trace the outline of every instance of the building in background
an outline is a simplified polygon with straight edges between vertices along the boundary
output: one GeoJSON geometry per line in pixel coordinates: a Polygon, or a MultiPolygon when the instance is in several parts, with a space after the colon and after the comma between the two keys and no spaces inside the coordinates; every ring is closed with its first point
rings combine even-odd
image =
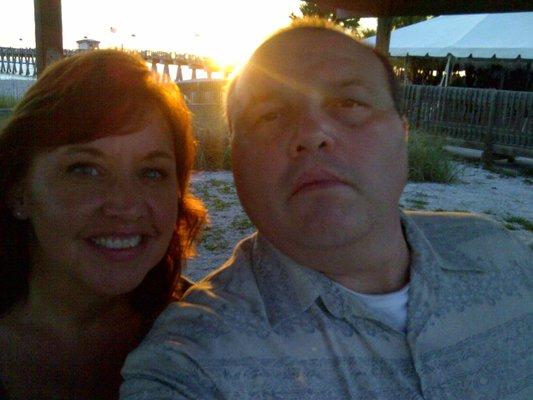
{"type": "Polygon", "coordinates": [[[91,50],[98,49],[99,47],[100,41],[92,39],[85,38],[77,41],[79,51],[80,50],[91,50]]]}

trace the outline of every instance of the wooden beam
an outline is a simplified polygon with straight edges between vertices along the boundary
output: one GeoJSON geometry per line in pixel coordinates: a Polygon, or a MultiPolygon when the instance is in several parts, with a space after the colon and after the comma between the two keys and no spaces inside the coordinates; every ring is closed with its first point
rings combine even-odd
{"type": "Polygon", "coordinates": [[[355,16],[367,17],[417,15],[433,15],[456,14],[481,13],[533,11],[533,1],[529,0],[508,0],[506,1],[496,0],[386,0],[314,0],[318,5],[325,8],[338,9],[343,9],[351,12],[355,16]]]}
{"type": "Polygon", "coordinates": [[[393,17],[378,17],[377,31],[376,36],[376,49],[382,53],[383,55],[388,56],[389,54],[390,41],[393,17]]]}
{"type": "Polygon", "coordinates": [[[61,0],[34,0],[35,28],[36,50],[36,66],[38,75],[43,71],[46,66],[61,58],[63,54],[62,27],[61,6],[61,0]]]}

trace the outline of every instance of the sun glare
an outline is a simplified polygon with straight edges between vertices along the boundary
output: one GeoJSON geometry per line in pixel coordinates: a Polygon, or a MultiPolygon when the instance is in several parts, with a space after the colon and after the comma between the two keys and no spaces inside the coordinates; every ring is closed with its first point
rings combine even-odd
{"type": "Polygon", "coordinates": [[[236,67],[245,62],[255,48],[269,35],[277,29],[285,25],[290,21],[289,16],[297,7],[299,2],[294,0],[292,9],[290,1],[282,0],[277,0],[266,2],[234,0],[221,2],[203,2],[210,5],[201,16],[201,23],[192,29],[195,30],[193,42],[190,48],[193,53],[213,58],[220,67],[232,66],[236,67]]]}
{"type": "Polygon", "coordinates": [[[240,4],[236,6],[231,6],[231,2],[221,2],[224,7],[219,14],[222,21],[226,20],[226,22],[205,26],[204,31],[205,39],[203,43],[206,54],[214,58],[221,66],[232,65],[238,66],[246,61],[256,47],[269,35],[276,29],[286,25],[289,21],[290,9],[286,0],[281,2],[268,2],[264,3],[254,2],[235,2],[240,4]]]}
{"type": "Polygon", "coordinates": [[[256,0],[227,0],[222,2],[213,0],[179,1],[175,0],[124,1],[94,0],[84,9],[79,6],[79,0],[62,0],[64,44],[66,48],[77,48],[76,41],[85,37],[101,41],[100,48],[112,47],[170,51],[212,57],[221,67],[238,65],[244,62],[255,48],[270,34],[279,28],[289,23],[291,13],[298,13],[300,0],[271,0],[267,2],[256,0]]]}

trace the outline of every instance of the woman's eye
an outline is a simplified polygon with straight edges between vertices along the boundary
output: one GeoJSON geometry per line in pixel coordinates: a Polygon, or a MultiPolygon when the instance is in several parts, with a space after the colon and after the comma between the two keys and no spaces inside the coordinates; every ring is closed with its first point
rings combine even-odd
{"type": "Polygon", "coordinates": [[[339,102],[341,107],[348,108],[350,108],[356,105],[357,104],[355,100],[351,99],[347,98],[349,99],[341,99],[339,102]]]}
{"type": "Polygon", "coordinates": [[[67,172],[70,173],[78,175],[83,176],[95,177],[100,175],[99,169],[95,165],[83,163],[76,163],[71,165],[67,167],[67,172]]]}
{"type": "Polygon", "coordinates": [[[142,171],[142,176],[150,180],[160,180],[168,176],[168,174],[165,170],[157,168],[147,168],[142,171]]]}

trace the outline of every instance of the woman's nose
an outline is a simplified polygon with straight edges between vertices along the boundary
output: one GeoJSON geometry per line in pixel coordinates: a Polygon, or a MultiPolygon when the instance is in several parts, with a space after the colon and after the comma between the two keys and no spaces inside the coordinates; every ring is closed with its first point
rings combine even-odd
{"type": "Polygon", "coordinates": [[[134,178],[126,177],[118,177],[110,181],[106,189],[105,200],[103,206],[103,211],[105,216],[115,218],[119,218],[126,221],[135,221],[139,219],[144,215],[145,209],[145,205],[143,199],[143,191],[134,178]]]}

